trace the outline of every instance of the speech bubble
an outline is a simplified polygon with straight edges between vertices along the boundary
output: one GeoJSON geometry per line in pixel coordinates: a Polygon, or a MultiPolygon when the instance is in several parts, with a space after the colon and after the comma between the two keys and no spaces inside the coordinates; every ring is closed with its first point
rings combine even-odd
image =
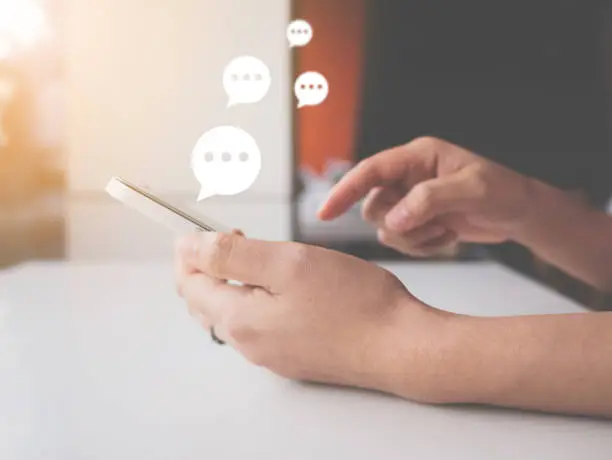
{"type": "Polygon", "coordinates": [[[301,108],[305,106],[315,106],[320,104],[325,101],[329,93],[329,85],[327,79],[321,74],[317,72],[305,72],[296,79],[294,90],[296,96],[298,100],[298,108],[301,108]]]}
{"type": "Polygon", "coordinates": [[[287,29],[287,38],[289,42],[290,47],[302,47],[307,45],[312,40],[313,36],[313,30],[311,25],[307,21],[299,19],[291,22],[287,29]]]}
{"type": "Polygon", "coordinates": [[[271,76],[269,68],[260,60],[251,56],[243,56],[234,59],[226,66],[223,75],[223,85],[229,99],[228,105],[229,107],[241,104],[249,104],[256,103],[262,100],[267,94],[271,85],[271,76]]]}
{"type": "Polygon", "coordinates": [[[256,141],[248,132],[232,126],[221,126],[212,129],[203,134],[197,142],[192,154],[191,161],[192,170],[201,187],[197,202],[216,195],[231,196],[244,192],[252,186],[261,171],[261,154],[256,141]]]}

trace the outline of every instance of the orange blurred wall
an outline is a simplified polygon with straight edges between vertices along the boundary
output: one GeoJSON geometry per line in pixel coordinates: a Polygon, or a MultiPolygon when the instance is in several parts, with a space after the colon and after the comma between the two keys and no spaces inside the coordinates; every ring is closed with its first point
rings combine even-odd
{"type": "Polygon", "coordinates": [[[363,24],[364,20],[365,0],[297,0],[297,15],[311,24],[314,32],[313,39],[306,47],[293,49],[297,54],[297,75],[307,71],[317,71],[326,76],[329,82],[330,92],[326,101],[321,105],[299,109],[296,116],[297,130],[297,142],[300,166],[307,166],[320,173],[328,158],[352,159],[361,82],[363,24]]]}

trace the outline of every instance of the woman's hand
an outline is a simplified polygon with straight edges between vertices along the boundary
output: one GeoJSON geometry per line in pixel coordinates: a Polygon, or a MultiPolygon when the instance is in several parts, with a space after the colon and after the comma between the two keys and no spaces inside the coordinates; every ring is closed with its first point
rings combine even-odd
{"type": "Polygon", "coordinates": [[[449,143],[434,138],[420,138],[406,145],[383,152],[362,162],[342,179],[332,191],[319,213],[322,219],[329,220],[341,215],[368,194],[363,210],[365,218],[378,226],[379,239],[385,244],[407,254],[421,256],[436,254],[442,247],[460,242],[487,243],[498,243],[511,240],[529,248],[540,258],[603,291],[612,293],[612,247],[609,243],[612,233],[612,218],[600,211],[593,209],[564,192],[534,179],[526,177],[449,143]]]}
{"type": "Polygon", "coordinates": [[[216,335],[240,352],[249,360],[287,378],[375,389],[397,394],[417,400],[431,400],[436,387],[435,378],[439,344],[444,342],[444,330],[454,316],[427,306],[412,296],[396,277],[381,268],[359,259],[321,248],[293,243],[276,243],[245,239],[243,235],[205,233],[187,236],[179,242],[177,258],[178,288],[193,314],[199,317],[206,328],[214,326],[216,335]],[[224,280],[241,281],[245,286],[228,285],[224,280]]]}
{"type": "Polygon", "coordinates": [[[429,256],[447,246],[462,242],[499,243],[511,238],[516,228],[526,219],[535,186],[528,178],[452,144],[433,138],[422,138],[402,146],[383,152],[363,161],[338,183],[319,212],[321,219],[330,220],[339,216],[364,197],[363,215],[366,220],[377,226],[379,239],[384,244],[404,253],[416,256],[429,256]]]}
{"type": "Polygon", "coordinates": [[[612,347],[610,314],[549,315],[500,318],[478,318],[454,315],[431,308],[413,297],[392,274],[365,261],[320,248],[293,243],[277,243],[249,240],[240,235],[204,233],[186,237],[179,244],[177,262],[178,287],[193,314],[199,316],[207,329],[214,325],[216,334],[252,362],[290,379],[375,389],[424,403],[478,403],[566,413],[612,416],[612,392],[609,384],[612,373],[612,362],[608,358],[612,347]],[[227,285],[226,279],[241,281],[245,286],[227,285]]]}

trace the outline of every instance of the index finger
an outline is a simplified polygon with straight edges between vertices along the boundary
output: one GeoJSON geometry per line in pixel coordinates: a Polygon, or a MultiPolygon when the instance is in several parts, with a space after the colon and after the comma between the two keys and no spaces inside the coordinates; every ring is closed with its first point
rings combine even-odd
{"type": "Polygon", "coordinates": [[[382,187],[392,185],[407,179],[411,173],[420,166],[420,160],[416,151],[412,151],[409,144],[381,152],[361,162],[341,179],[332,190],[329,196],[318,212],[319,218],[323,220],[331,220],[343,214],[368,194],[370,190],[376,187],[382,187]]]}
{"type": "Polygon", "coordinates": [[[278,243],[249,239],[234,233],[229,234],[208,232],[203,232],[186,236],[180,240],[178,247],[179,253],[186,263],[200,272],[217,279],[238,281],[250,286],[262,288],[270,292],[278,292],[278,287],[283,285],[286,271],[283,267],[285,261],[289,260],[290,253],[289,243],[278,243]]]}

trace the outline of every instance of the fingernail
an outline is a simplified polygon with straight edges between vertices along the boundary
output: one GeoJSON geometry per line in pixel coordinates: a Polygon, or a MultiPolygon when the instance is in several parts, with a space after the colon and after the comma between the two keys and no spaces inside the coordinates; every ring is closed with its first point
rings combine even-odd
{"type": "Polygon", "coordinates": [[[404,208],[399,208],[401,209],[396,209],[391,212],[386,218],[385,222],[388,228],[393,231],[400,231],[404,230],[403,226],[404,227],[409,216],[408,211],[404,208]]]}
{"type": "Polygon", "coordinates": [[[319,207],[316,214],[320,219],[323,219],[325,217],[325,213],[324,213],[327,203],[328,200],[326,199],[319,207]]]}

